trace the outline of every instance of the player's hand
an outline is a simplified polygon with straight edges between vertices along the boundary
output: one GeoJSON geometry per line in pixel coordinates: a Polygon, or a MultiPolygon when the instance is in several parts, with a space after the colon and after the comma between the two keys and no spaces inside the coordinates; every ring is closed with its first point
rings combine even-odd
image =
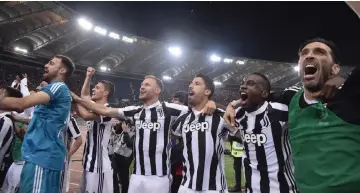
{"type": "Polygon", "coordinates": [[[214,101],[210,100],[206,103],[206,104],[204,108],[202,109],[201,114],[204,115],[212,115],[216,109],[216,105],[214,101]]]}
{"type": "Polygon", "coordinates": [[[87,71],[86,75],[91,77],[92,76],[94,75],[95,71],[96,70],[92,67],[88,67],[87,70],[87,71]]]}
{"type": "Polygon", "coordinates": [[[234,126],[232,126],[228,128],[229,131],[231,135],[235,135],[239,129],[234,126]]]}
{"type": "Polygon", "coordinates": [[[319,92],[312,94],[312,97],[315,98],[321,99],[324,101],[328,101],[328,100],[333,98],[335,94],[339,87],[343,85],[345,81],[345,79],[340,76],[336,76],[332,78],[325,82],[325,84],[322,90],[319,92]]]}
{"type": "Polygon", "coordinates": [[[70,91],[70,92],[73,102],[77,102],[76,103],[80,101],[82,99],[74,93],[70,91]]]}
{"type": "Polygon", "coordinates": [[[226,111],[223,117],[228,124],[232,127],[235,128],[235,111],[234,107],[230,104],[229,104],[226,109],[226,111]]]}

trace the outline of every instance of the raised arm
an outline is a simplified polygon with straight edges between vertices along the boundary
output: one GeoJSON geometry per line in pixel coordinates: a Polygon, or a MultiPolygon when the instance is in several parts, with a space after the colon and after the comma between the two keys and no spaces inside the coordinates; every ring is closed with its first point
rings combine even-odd
{"type": "Polygon", "coordinates": [[[20,90],[24,97],[30,95],[30,93],[28,87],[28,83],[27,74],[23,74],[24,78],[20,81],[20,90]]]}
{"type": "Polygon", "coordinates": [[[90,85],[92,77],[95,72],[95,69],[91,67],[89,67],[87,68],[86,77],[84,83],[82,87],[81,93],[81,97],[87,99],[91,99],[90,92],[90,85]]]}

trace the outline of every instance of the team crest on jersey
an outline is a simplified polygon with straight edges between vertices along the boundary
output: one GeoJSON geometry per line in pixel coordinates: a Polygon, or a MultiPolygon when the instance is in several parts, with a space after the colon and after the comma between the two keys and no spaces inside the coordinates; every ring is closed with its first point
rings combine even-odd
{"type": "Polygon", "coordinates": [[[265,117],[260,121],[261,126],[264,128],[265,128],[269,127],[271,123],[268,117],[267,116],[263,116],[265,117]]]}
{"type": "Polygon", "coordinates": [[[163,108],[160,106],[158,106],[156,110],[159,116],[159,117],[163,117],[164,115],[163,108]]]}

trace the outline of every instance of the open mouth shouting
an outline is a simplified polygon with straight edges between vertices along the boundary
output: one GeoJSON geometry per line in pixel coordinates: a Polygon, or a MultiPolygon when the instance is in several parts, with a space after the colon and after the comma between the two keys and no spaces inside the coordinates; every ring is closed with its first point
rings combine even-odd
{"type": "Polygon", "coordinates": [[[242,106],[247,104],[248,98],[248,94],[244,91],[240,91],[240,98],[241,100],[240,105],[242,106]]]}
{"type": "Polygon", "coordinates": [[[317,66],[312,64],[306,64],[305,68],[304,69],[304,78],[305,80],[309,80],[314,79],[316,74],[318,70],[317,66]]]}
{"type": "Polygon", "coordinates": [[[195,93],[191,90],[188,90],[188,96],[194,96],[195,93]]]}
{"type": "Polygon", "coordinates": [[[49,70],[48,69],[44,69],[44,73],[43,76],[47,76],[49,72],[49,70]]]}

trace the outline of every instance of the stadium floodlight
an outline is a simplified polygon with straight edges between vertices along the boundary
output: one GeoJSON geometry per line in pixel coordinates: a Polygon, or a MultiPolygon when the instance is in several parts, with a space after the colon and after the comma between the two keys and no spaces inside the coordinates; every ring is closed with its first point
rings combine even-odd
{"type": "Polygon", "coordinates": [[[126,36],[123,36],[122,40],[125,42],[129,43],[133,43],[134,41],[135,40],[126,36]]]}
{"type": "Polygon", "coordinates": [[[224,61],[226,63],[232,63],[233,61],[233,59],[227,58],[225,58],[224,61]]]}
{"type": "Polygon", "coordinates": [[[219,62],[221,59],[222,58],[214,54],[213,55],[212,54],[210,58],[211,60],[211,61],[215,62],[219,62]]]}
{"type": "Polygon", "coordinates": [[[245,64],[245,62],[241,60],[237,60],[236,63],[236,64],[240,64],[241,65],[245,64]]]}
{"type": "Polygon", "coordinates": [[[169,76],[165,75],[162,77],[162,79],[168,81],[173,79],[169,76]]]}
{"type": "Polygon", "coordinates": [[[106,66],[102,66],[101,65],[100,70],[105,71],[108,69],[106,66]]]}
{"type": "Polygon", "coordinates": [[[14,48],[15,51],[20,52],[26,54],[29,52],[25,49],[17,47],[14,48]]]}
{"type": "Polygon", "coordinates": [[[177,57],[181,56],[182,52],[180,47],[169,47],[168,50],[171,54],[177,57]]]}
{"type": "Polygon", "coordinates": [[[219,81],[214,81],[214,85],[217,86],[221,86],[223,84],[219,81]]]}
{"type": "Polygon", "coordinates": [[[79,18],[81,19],[78,19],[78,23],[80,26],[86,30],[88,30],[92,29],[92,24],[87,20],[83,18],[79,18]]]}
{"type": "Polygon", "coordinates": [[[299,71],[299,66],[295,66],[293,67],[295,71],[299,71]]]}
{"type": "Polygon", "coordinates": [[[112,32],[110,32],[109,35],[109,37],[116,39],[120,39],[120,38],[119,34],[112,32]]]}
{"type": "Polygon", "coordinates": [[[96,32],[102,35],[106,35],[107,31],[106,29],[96,26],[94,30],[96,32]]]}
{"type": "Polygon", "coordinates": [[[109,69],[108,67],[108,71],[111,71],[110,67],[109,69]]]}

